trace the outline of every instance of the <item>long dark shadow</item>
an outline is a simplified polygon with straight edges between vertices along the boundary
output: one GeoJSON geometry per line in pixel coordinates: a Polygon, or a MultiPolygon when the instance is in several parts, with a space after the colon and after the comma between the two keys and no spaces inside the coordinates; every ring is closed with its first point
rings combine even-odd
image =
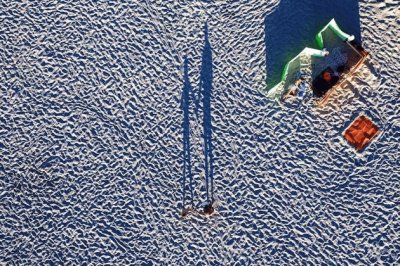
{"type": "Polygon", "coordinates": [[[265,19],[265,35],[266,55],[267,87],[270,88],[278,82],[283,68],[286,62],[296,55],[305,47],[316,47],[314,38],[318,31],[333,18],[344,31],[355,36],[357,40],[361,40],[360,26],[359,5],[357,0],[304,0],[300,1],[296,0],[281,0],[277,7],[272,13],[267,15],[265,19]]]}
{"type": "Polygon", "coordinates": [[[213,165],[213,157],[212,134],[213,129],[212,126],[212,117],[211,110],[212,90],[213,72],[212,63],[212,49],[208,37],[208,26],[206,23],[205,28],[205,43],[202,55],[202,62],[200,75],[200,79],[199,94],[202,99],[203,109],[203,134],[204,144],[205,166],[205,176],[206,182],[207,200],[208,202],[212,201],[214,196],[213,179],[214,170],[213,165]]]}
{"type": "Polygon", "coordinates": [[[181,101],[181,106],[183,113],[183,170],[182,185],[183,191],[182,200],[183,208],[185,208],[186,200],[187,195],[185,194],[188,188],[190,192],[190,199],[189,199],[192,209],[194,206],[193,182],[191,159],[190,131],[190,98],[192,89],[189,78],[188,73],[188,60],[185,56],[184,67],[184,83],[181,101]],[[186,187],[189,186],[189,188],[186,187]]]}

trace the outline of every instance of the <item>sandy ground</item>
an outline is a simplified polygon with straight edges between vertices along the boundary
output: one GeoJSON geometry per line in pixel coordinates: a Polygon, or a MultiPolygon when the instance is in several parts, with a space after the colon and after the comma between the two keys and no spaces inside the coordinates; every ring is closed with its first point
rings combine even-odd
{"type": "Polygon", "coordinates": [[[30,265],[41,264],[187,265],[346,264],[394,264],[400,262],[400,141],[400,62],[400,23],[399,2],[395,0],[348,2],[348,13],[337,13],[332,6],[321,12],[308,0],[293,11],[282,11],[297,1],[270,1],[250,0],[231,3],[223,1],[123,1],[86,1],[80,3],[61,1],[7,1],[0,4],[0,264],[30,265]],[[266,80],[298,46],[283,56],[278,52],[276,61],[266,52],[283,38],[298,33],[295,26],[277,34],[276,28],[269,29],[269,25],[311,25],[304,28],[306,40],[330,13],[341,18],[338,22],[343,28],[356,31],[371,56],[366,65],[333,96],[326,107],[318,109],[306,104],[290,107],[278,105],[265,97],[266,80]],[[195,209],[200,209],[206,200],[205,177],[204,130],[203,117],[211,114],[211,147],[216,214],[209,218],[198,215],[180,216],[184,202],[193,200],[195,209]],[[343,140],[342,133],[361,112],[367,114],[381,128],[381,133],[362,153],[358,153],[343,140]],[[189,129],[193,199],[188,190],[187,173],[183,176],[185,126],[189,129]],[[211,108],[205,113],[202,98],[201,78],[210,73],[211,108]],[[206,22],[213,63],[204,59],[206,22]],[[187,84],[191,85],[187,109],[182,108],[182,96],[187,84]],[[185,56],[188,60],[186,83],[184,67],[185,56]],[[190,123],[184,125],[184,110],[190,123]]]}

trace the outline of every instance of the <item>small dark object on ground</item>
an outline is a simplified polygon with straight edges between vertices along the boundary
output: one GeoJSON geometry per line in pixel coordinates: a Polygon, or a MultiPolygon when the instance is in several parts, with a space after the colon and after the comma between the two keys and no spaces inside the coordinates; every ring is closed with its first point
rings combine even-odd
{"type": "Polygon", "coordinates": [[[209,215],[211,215],[214,211],[214,207],[211,205],[213,205],[212,202],[208,204],[204,207],[204,214],[209,215]]]}
{"type": "Polygon", "coordinates": [[[190,210],[189,208],[183,208],[181,215],[183,217],[185,217],[189,214],[190,210]]]}
{"type": "Polygon", "coordinates": [[[334,75],[334,71],[329,67],[323,71],[313,80],[312,85],[313,93],[316,98],[320,98],[324,96],[328,90],[332,88],[338,81],[339,77],[334,75]]]}

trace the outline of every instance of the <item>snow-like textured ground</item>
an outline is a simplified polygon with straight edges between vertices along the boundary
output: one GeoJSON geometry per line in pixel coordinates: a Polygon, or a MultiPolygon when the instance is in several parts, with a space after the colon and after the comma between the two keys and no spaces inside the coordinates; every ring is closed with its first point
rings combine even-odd
{"type": "MultiPolygon", "coordinates": [[[[266,38],[266,18],[287,1],[173,1],[37,1],[1,1],[0,8],[0,261],[4,265],[69,264],[104,264],[129,265],[154,264],[179,265],[352,264],[399,263],[400,259],[400,108],[400,41],[399,0],[364,0],[359,3],[360,31],[364,47],[371,52],[370,60],[322,110],[306,105],[295,108],[282,107],[266,99],[263,92],[267,75],[266,48],[274,39],[266,38]],[[184,220],[179,216],[182,206],[182,128],[183,114],[180,104],[183,87],[183,63],[186,55],[189,61],[189,79],[194,90],[198,89],[206,21],[208,25],[213,58],[212,115],[215,195],[218,199],[217,215],[207,219],[196,215],[184,220]],[[356,153],[342,138],[341,133],[361,111],[370,116],[383,131],[363,153],[356,153]]],[[[191,143],[196,205],[205,202],[201,121],[191,114],[191,143]]],[[[296,10],[298,25],[319,14],[306,10],[296,10]]],[[[275,23],[288,23],[292,18],[286,18],[275,23]]]]}

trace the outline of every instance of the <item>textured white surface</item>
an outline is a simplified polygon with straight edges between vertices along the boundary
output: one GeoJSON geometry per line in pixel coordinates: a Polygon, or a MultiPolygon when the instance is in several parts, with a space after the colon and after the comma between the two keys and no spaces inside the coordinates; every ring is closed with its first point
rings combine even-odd
{"type": "MultiPolygon", "coordinates": [[[[399,54],[400,18],[398,1],[360,1],[361,34],[364,46],[371,54],[370,60],[342,90],[334,95],[325,109],[315,109],[305,104],[294,108],[281,107],[269,101],[262,93],[265,86],[266,68],[264,19],[279,5],[278,1],[249,0],[238,3],[222,1],[84,1],[69,3],[65,1],[3,1],[0,5],[0,258],[2,264],[68,263],[75,264],[166,264],[170,265],[217,264],[225,265],[312,264],[393,263],[400,260],[399,220],[400,192],[400,121],[399,54]],[[209,219],[195,216],[188,219],[180,219],[182,192],[182,114],[180,103],[183,85],[183,62],[186,55],[189,60],[189,76],[193,88],[198,87],[204,36],[203,28],[207,20],[209,27],[209,38],[213,51],[213,89],[212,94],[213,140],[215,163],[215,193],[218,199],[217,214],[209,219]],[[342,139],[341,133],[360,112],[366,112],[383,131],[360,155],[342,139]]],[[[204,201],[201,123],[193,118],[191,136],[196,205],[204,201]]]]}

